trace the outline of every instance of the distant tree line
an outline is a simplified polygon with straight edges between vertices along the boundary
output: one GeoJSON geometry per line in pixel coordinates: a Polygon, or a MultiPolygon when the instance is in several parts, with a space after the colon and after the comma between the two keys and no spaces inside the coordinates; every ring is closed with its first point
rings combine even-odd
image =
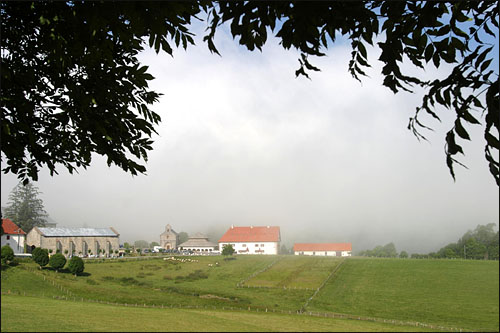
{"type": "Polygon", "coordinates": [[[412,254],[411,257],[419,259],[422,258],[446,258],[451,259],[455,258],[468,259],[499,260],[499,231],[494,231],[496,223],[490,223],[485,225],[479,225],[473,230],[468,231],[455,243],[451,243],[443,247],[438,252],[431,252],[427,254],[412,254]]]}
{"type": "MultiPolygon", "coordinates": [[[[491,223],[484,225],[479,225],[473,230],[468,231],[455,243],[451,243],[441,248],[439,251],[426,254],[413,253],[410,257],[414,259],[440,258],[443,259],[468,259],[499,260],[499,232],[494,230],[496,223],[491,223]]],[[[399,257],[394,243],[390,242],[384,246],[379,245],[371,250],[365,250],[358,253],[359,256],[374,257],[381,257],[392,258],[399,257]]],[[[399,258],[408,258],[409,254],[405,251],[400,251],[399,258]]]]}
{"type": "Polygon", "coordinates": [[[358,255],[362,256],[373,257],[379,257],[394,258],[398,256],[398,253],[394,244],[394,243],[391,242],[383,246],[379,245],[377,245],[374,249],[361,251],[358,255]]]}

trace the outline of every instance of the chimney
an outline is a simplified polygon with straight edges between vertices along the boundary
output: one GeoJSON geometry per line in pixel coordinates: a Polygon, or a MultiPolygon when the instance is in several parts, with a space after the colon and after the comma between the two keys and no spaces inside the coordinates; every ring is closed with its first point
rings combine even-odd
{"type": "Polygon", "coordinates": [[[253,226],[250,226],[251,229],[253,229],[253,226]]]}
{"type": "Polygon", "coordinates": [[[231,228],[232,229],[234,229],[234,225],[232,223],[231,228]]]}
{"type": "Polygon", "coordinates": [[[270,228],[269,224],[267,227],[268,228],[270,228]]]}

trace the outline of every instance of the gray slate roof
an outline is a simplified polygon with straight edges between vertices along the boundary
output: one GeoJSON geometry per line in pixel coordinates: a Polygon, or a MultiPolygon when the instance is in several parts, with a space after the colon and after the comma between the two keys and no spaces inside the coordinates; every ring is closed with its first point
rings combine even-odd
{"type": "Polygon", "coordinates": [[[213,243],[209,241],[208,240],[206,236],[200,235],[203,236],[199,238],[200,234],[198,234],[194,236],[196,237],[191,237],[185,242],[179,245],[179,247],[218,247],[218,244],[213,243]]]}
{"type": "Polygon", "coordinates": [[[118,236],[118,234],[114,232],[111,228],[67,228],[59,227],[53,228],[39,227],[40,232],[45,236],[50,237],[63,237],[67,236],[74,237],[80,237],[84,236],[91,237],[109,237],[118,236]]]}

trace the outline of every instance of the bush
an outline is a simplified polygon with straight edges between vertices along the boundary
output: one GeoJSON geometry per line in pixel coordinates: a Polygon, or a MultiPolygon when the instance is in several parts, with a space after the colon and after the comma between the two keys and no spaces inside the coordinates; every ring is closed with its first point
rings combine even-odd
{"type": "Polygon", "coordinates": [[[68,268],[72,274],[73,274],[76,276],[84,271],[84,263],[82,259],[79,257],[75,256],[71,258],[68,264],[68,268]]]}
{"type": "Polygon", "coordinates": [[[59,253],[55,253],[57,254],[52,255],[49,260],[49,265],[56,270],[56,272],[63,268],[66,263],[66,259],[63,254],[59,253]]]}
{"type": "Polygon", "coordinates": [[[226,256],[229,255],[233,255],[235,251],[232,245],[231,244],[228,244],[224,245],[222,252],[222,255],[226,256]]]}
{"type": "Polygon", "coordinates": [[[1,248],[1,255],[2,263],[6,263],[12,261],[14,258],[14,253],[11,247],[7,245],[6,245],[1,248]]]}
{"type": "Polygon", "coordinates": [[[44,266],[48,264],[49,262],[48,249],[36,248],[32,251],[32,258],[40,267],[40,269],[44,266]]]}

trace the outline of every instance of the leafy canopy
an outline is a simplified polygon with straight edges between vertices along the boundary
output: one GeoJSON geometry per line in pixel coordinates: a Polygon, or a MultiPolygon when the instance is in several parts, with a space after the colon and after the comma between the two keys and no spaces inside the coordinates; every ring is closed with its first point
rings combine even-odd
{"type": "Polygon", "coordinates": [[[223,246],[222,255],[226,256],[234,254],[235,250],[231,244],[227,244],[223,246]]]}
{"type": "Polygon", "coordinates": [[[423,87],[427,92],[407,126],[420,139],[426,139],[421,130],[430,129],[420,118],[425,113],[439,120],[439,106],[453,110],[456,121],[445,137],[446,162],[453,177],[457,154],[464,154],[458,140],[470,140],[466,125],[480,124],[480,115],[485,113],[484,152],[491,173],[499,186],[499,98],[498,59],[494,61],[495,45],[498,51],[498,3],[493,1],[434,2],[430,1],[326,2],[209,2],[125,2],[118,6],[112,2],[1,2],[0,7],[1,18],[2,96],[2,152],[7,161],[3,171],[15,173],[24,181],[37,180],[39,168],[47,166],[52,174],[57,173],[56,166],[60,163],[72,173],[77,167],[88,167],[93,153],[106,156],[108,165],[114,164],[134,175],[146,172],[146,167],[131,158],[147,161],[147,152],[152,149],[152,136],[161,117],[149,108],[161,96],[147,87],[153,76],[138,62],[137,55],[146,45],[173,55],[173,46],[186,48],[195,42],[189,28],[192,19],[203,20],[202,14],[207,16],[208,29],[204,40],[211,51],[219,54],[214,41],[216,32],[222,24],[227,23],[234,38],[251,51],[263,48],[269,32],[273,32],[285,49],[294,48],[302,52],[296,74],[309,77],[308,72],[320,70],[310,63],[310,57],[323,56],[325,50],[342,35],[350,40],[353,54],[347,69],[359,81],[370,66],[367,45],[380,47],[384,85],[394,92],[411,91],[416,86],[423,87]],[[453,67],[445,78],[428,81],[402,71],[403,61],[423,70],[427,66],[439,67],[445,62],[453,67]]]}
{"type": "Polygon", "coordinates": [[[76,276],[76,275],[81,274],[84,270],[84,264],[83,259],[77,256],[73,256],[69,261],[68,264],[68,268],[70,272],[76,276]]]}
{"type": "Polygon", "coordinates": [[[64,255],[60,253],[55,253],[57,254],[52,255],[49,260],[49,265],[57,271],[58,271],[63,268],[66,263],[66,259],[64,255]]]}
{"type": "Polygon", "coordinates": [[[49,257],[47,249],[37,248],[35,248],[32,252],[32,258],[40,267],[41,268],[49,263],[49,257]]]}
{"type": "Polygon", "coordinates": [[[35,226],[44,226],[48,215],[44,209],[43,201],[38,197],[41,193],[36,186],[31,183],[24,185],[20,181],[10,193],[8,202],[4,212],[5,216],[13,221],[17,225],[27,233],[35,226]]]}

